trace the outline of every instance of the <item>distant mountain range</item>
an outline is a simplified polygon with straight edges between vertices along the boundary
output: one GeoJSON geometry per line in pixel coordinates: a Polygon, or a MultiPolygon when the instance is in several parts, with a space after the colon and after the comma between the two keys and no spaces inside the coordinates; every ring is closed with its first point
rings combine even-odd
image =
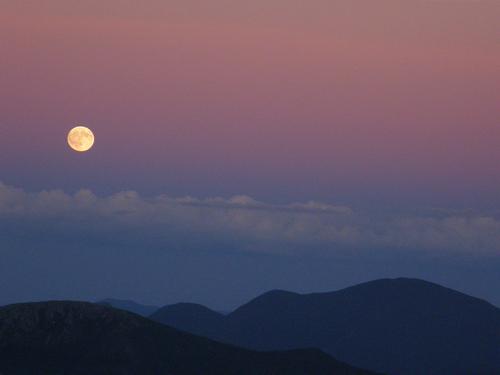
{"type": "Polygon", "coordinates": [[[277,352],[257,352],[219,343],[174,329],[128,312],[101,305],[82,302],[44,302],[11,305],[0,308],[0,374],[7,375],[181,375],[369,375],[374,373],[356,369],[338,361],[317,349],[311,349],[277,352]]]}
{"type": "Polygon", "coordinates": [[[413,279],[385,279],[366,283],[331,293],[300,294],[276,290],[260,296],[225,316],[200,305],[192,304],[179,304],[163,307],[151,315],[151,319],[189,332],[223,342],[259,350],[287,350],[306,347],[319,348],[341,360],[360,367],[395,375],[457,375],[500,374],[500,309],[487,302],[429,282],[413,279]]]}
{"type": "Polygon", "coordinates": [[[108,299],[95,304],[80,302],[54,302],[17,304],[0,308],[0,375],[101,375],[133,375],[137,374],[166,375],[272,375],[373,374],[361,368],[391,375],[500,375],[500,309],[487,302],[429,282],[413,279],[383,279],[328,293],[300,294],[278,290],[265,293],[225,316],[199,304],[181,303],[160,308],[138,304],[132,301],[108,299]],[[151,313],[149,319],[139,316],[151,313]]]}

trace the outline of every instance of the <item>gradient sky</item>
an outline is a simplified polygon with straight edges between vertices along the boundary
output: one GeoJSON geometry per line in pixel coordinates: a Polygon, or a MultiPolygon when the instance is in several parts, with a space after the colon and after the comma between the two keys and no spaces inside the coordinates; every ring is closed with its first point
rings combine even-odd
{"type": "MultiPolygon", "coordinates": [[[[488,291],[489,285],[499,277],[490,266],[500,264],[497,230],[500,208],[500,3],[496,0],[322,0],[193,1],[60,0],[0,1],[0,180],[4,183],[0,203],[0,220],[7,228],[20,223],[25,230],[0,234],[4,249],[4,286],[18,280],[19,251],[49,247],[41,244],[39,226],[62,213],[59,198],[51,197],[42,212],[29,206],[46,198],[38,191],[58,189],[67,192],[63,201],[73,202],[75,192],[88,188],[104,200],[122,191],[135,190],[141,203],[161,194],[171,197],[193,196],[205,205],[208,197],[220,197],[217,204],[256,206],[266,213],[297,208],[294,202],[317,202],[334,207],[347,207],[362,219],[340,221],[360,231],[355,244],[342,238],[339,247],[402,247],[396,234],[404,222],[419,248],[373,258],[364,253],[328,263],[301,250],[291,258],[264,251],[245,253],[248,237],[259,249],[273,247],[254,230],[278,219],[265,216],[242,222],[244,235],[227,240],[226,233],[206,247],[222,249],[211,257],[198,245],[210,237],[199,236],[199,243],[186,242],[184,247],[203,255],[161,254],[164,263],[141,258],[144,269],[157,276],[154,264],[170,264],[168,270],[193,275],[182,287],[168,289],[175,297],[162,299],[160,289],[141,294],[154,283],[167,284],[166,276],[144,282],[131,292],[130,279],[139,250],[129,250],[127,259],[114,263],[120,243],[109,243],[102,260],[88,252],[72,293],[49,287],[34,291],[46,269],[51,286],[67,274],[53,264],[68,243],[59,240],[45,256],[24,257],[27,269],[46,263],[23,288],[4,290],[0,303],[32,298],[55,297],[132,296],[153,303],[190,298],[229,307],[259,291],[276,287],[312,290],[334,288],[380,276],[424,276],[499,301],[500,296],[488,291]],[[65,142],[66,132],[79,122],[91,127],[96,137],[95,149],[85,154],[71,153],[65,142]],[[222,264],[231,264],[227,277],[243,274],[240,289],[221,291],[225,279],[206,286],[214,291],[189,295],[190,286],[221,272],[222,264]],[[105,264],[120,275],[105,282],[87,279],[92,264],[105,273],[105,264]],[[420,251],[441,249],[437,260],[419,273],[420,251]],[[474,262],[457,261],[449,250],[467,243],[474,262]],[[280,270],[282,276],[255,279],[250,271],[259,266],[280,270]],[[389,237],[372,239],[367,233],[381,231],[372,225],[382,213],[389,237]],[[24,207],[23,218],[13,218],[13,199],[24,207]],[[294,280],[301,267],[309,269],[310,278],[294,280]],[[437,222],[421,224],[420,210],[437,222]],[[442,216],[427,213],[438,208],[448,211],[442,216]],[[193,264],[207,265],[205,272],[195,271],[193,264]],[[106,288],[97,294],[93,282],[106,288]],[[445,221],[457,216],[466,222],[445,221]],[[230,248],[241,249],[231,256],[230,248]]],[[[303,249],[323,245],[311,241],[329,222],[291,218],[305,234],[290,246],[303,249]]],[[[132,242],[140,249],[139,239],[159,234],[134,227],[138,234],[132,242]]],[[[95,242],[79,243],[77,252],[103,245],[98,233],[95,242]]],[[[286,238],[287,229],[278,225],[276,236],[286,238]]],[[[51,242],[63,232],[55,232],[43,241],[51,242]]],[[[200,223],[193,217],[184,224],[200,223]]],[[[68,233],[77,232],[78,221],[68,233]]],[[[322,210],[318,205],[304,209],[322,210]]]]}

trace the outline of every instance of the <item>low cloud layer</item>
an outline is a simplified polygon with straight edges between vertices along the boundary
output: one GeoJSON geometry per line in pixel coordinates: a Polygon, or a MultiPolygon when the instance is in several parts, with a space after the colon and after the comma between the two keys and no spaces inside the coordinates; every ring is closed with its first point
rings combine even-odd
{"type": "Polygon", "coordinates": [[[500,220],[493,214],[484,214],[473,212],[455,212],[443,210],[427,210],[421,213],[395,214],[380,214],[356,211],[349,207],[332,205],[314,201],[281,205],[263,203],[244,195],[227,198],[198,199],[191,197],[175,198],[164,195],[151,198],[143,197],[132,191],[120,192],[110,196],[99,197],[88,190],[82,190],[72,195],[58,190],[29,193],[0,183],[0,223],[3,229],[0,235],[0,241],[32,240],[88,242],[89,246],[96,244],[114,244],[161,248],[166,251],[170,248],[188,250],[202,244],[238,251],[251,251],[292,254],[312,251],[324,253],[370,252],[379,249],[408,251],[430,254],[458,253],[476,255],[500,255],[500,220]]]}

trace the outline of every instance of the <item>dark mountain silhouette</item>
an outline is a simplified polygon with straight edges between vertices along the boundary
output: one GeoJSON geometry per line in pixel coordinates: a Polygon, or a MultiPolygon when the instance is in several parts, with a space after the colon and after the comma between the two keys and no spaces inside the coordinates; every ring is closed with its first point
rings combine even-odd
{"type": "Polygon", "coordinates": [[[179,304],[169,305],[159,309],[149,317],[156,321],[162,322],[162,317],[168,317],[169,321],[168,325],[175,327],[182,327],[182,330],[195,334],[207,337],[217,337],[224,326],[225,320],[225,316],[202,305],[190,303],[177,303],[179,304]]]}
{"type": "Polygon", "coordinates": [[[239,348],[182,332],[131,313],[101,305],[82,302],[47,302],[11,305],[0,308],[0,375],[38,375],[42,374],[59,375],[198,375],[272,375],[373,374],[366,371],[358,370],[337,361],[328,355],[316,349],[299,350],[284,352],[258,352],[239,348]]]}
{"type": "Polygon", "coordinates": [[[221,341],[259,350],[284,350],[302,347],[317,347],[339,359],[357,366],[391,374],[404,375],[419,375],[500,374],[500,310],[487,302],[429,282],[413,279],[385,279],[366,283],[334,292],[302,295],[284,291],[273,291],[260,296],[227,315],[218,317],[210,324],[205,325],[206,318],[204,314],[196,315],[194,309],[175,309],[163,308],[152,316],[154,320],[221,341]],[[193,317],[192,321],[186,321],[188,317],[193,317]]]}
{"type": "Polygon", "coordinates": [[[118,299],[108,298],[101,301],[96,302],[99,304],[113,307],[119,309],[125,310],[145,317],[149,316],[160,308],[157,306],[145,305],[129,300],[124,300],[118,299]]]}

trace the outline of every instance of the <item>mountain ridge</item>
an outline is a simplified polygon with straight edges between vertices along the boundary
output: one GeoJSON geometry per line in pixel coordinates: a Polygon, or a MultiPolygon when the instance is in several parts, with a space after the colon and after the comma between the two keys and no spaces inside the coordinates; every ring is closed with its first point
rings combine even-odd
{"type": "MultiPolygon", "coordinates": [[[[375,280],[331,292],[302,294],[278,290],[267,292],[244,304],[223,318],[217,328],[203,326],[201,319],[197,325],[190,322],[173,326],[182,329],[191,329],[194,333],[221,341],[259,350],[287,350],[299,347],[317,347],[342,360],[358,366],[392,374],[418,375],[423,373],[440,375],[476,373],[482,369],[487,373],[500,373],[500,309],[486,301],[425,280],[409,278],[375,280]]],[[[165,315],[158,313],[151,318],[167,324],[176,321],[167,311],[165,315]]]]}
{"type": "Polygon", "coordinates": [[[257,352],[219,343],[209,339],[195,336],[155,322],[132,313],[106,306],[85,302],[63,301],[51,301],[9,305],[0,308],[0,373],[4,375],[37,375],[44,372],[53,375],[144,375],[198,375],[202,373],[208,375],[307,375],[312,373],[320,375],[369,375],[374,373],[355,368],[340,362],[318,349],[306,349],[290,351],[257,352]]]}

